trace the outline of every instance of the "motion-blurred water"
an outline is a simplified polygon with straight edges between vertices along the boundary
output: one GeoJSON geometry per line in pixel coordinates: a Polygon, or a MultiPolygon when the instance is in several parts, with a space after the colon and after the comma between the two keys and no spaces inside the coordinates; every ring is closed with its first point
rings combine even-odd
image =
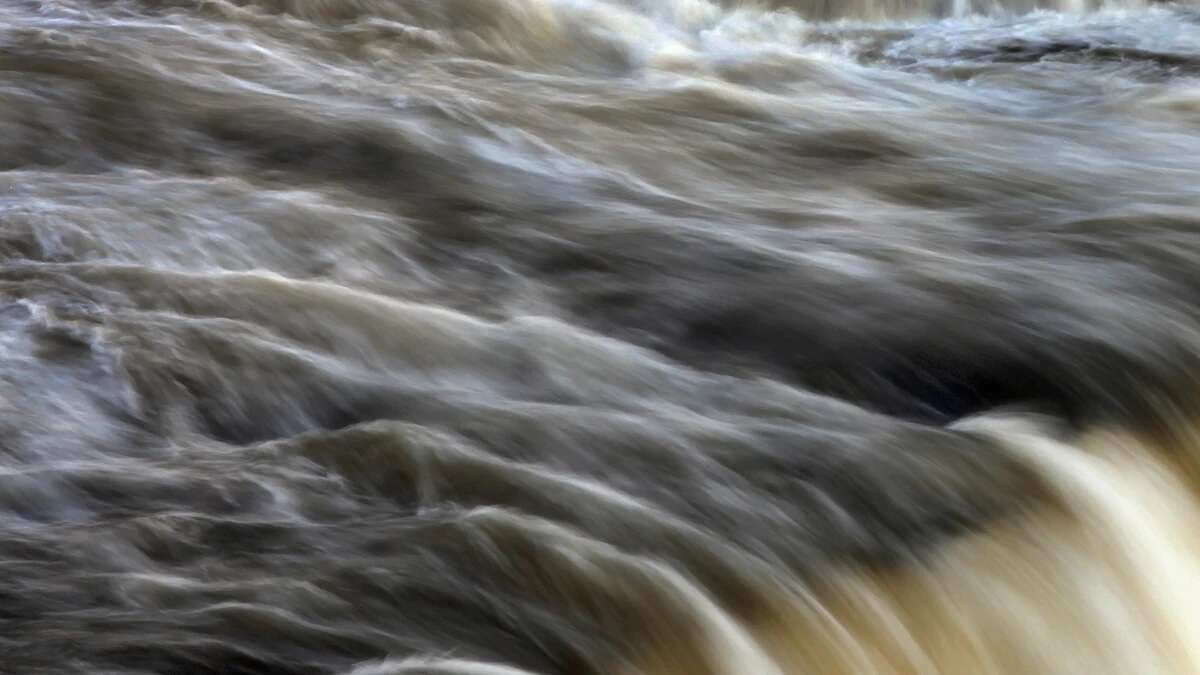
{"type": "Polygon", "coordinates": [[[1194,429],[1200,361],[1200,8],[1180,3],[1008,0],[802,0],[767,3],[707,0],[4,0],[0,6],[0,665],[2,674],[919,675],[1181,675],[1200,671],[1200,432],[1194,429]]]}

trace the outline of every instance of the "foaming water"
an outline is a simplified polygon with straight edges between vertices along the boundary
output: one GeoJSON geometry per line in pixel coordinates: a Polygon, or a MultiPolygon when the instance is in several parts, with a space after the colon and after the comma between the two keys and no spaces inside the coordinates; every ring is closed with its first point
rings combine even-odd
{"type": "Polygon", "coordinates": [[[1200,12],[1192,2],[902,0],[748,2],[595,0],[71,0],[0,5],[0,672],[205,675],[855,674],[1200,674],[1200,492],[1196,396],[1200,357],[1200,12]]]}

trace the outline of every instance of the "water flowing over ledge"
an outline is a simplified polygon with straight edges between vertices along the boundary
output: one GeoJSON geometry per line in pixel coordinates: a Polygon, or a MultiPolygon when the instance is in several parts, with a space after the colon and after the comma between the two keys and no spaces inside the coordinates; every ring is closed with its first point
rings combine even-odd
{"type": "Polygon", "coordinates": [[[158,675],[900,674],[1178,675],[1200,672],[1197,384],[1200,362],[1200,13],[1195,3],[609,0],[67,0],[0,5],[0,673],[158,675]]]}

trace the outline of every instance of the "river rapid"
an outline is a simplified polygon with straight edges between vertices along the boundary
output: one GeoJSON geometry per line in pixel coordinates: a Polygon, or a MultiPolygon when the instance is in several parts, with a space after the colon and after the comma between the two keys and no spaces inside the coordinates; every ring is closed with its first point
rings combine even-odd
{"type": "Polygon", "coordinates": [[[22,675],[1187,675],[1200,669],[1200,7],[1189,3],[983,0],[3,0],[0,4],[0,674],[22,675]]]}

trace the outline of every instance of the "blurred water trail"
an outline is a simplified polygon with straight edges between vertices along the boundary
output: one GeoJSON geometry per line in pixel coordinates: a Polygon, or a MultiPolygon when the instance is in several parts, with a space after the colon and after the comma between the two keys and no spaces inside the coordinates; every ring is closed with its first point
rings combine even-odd
{"type": "Polygon", "coordinates": [[[1200,405],[1200,5],[1132,0],[440,0],[12,0],[0,3],[0,674],[227,675],[657,675],[1200,674],[1200,405]]]}

